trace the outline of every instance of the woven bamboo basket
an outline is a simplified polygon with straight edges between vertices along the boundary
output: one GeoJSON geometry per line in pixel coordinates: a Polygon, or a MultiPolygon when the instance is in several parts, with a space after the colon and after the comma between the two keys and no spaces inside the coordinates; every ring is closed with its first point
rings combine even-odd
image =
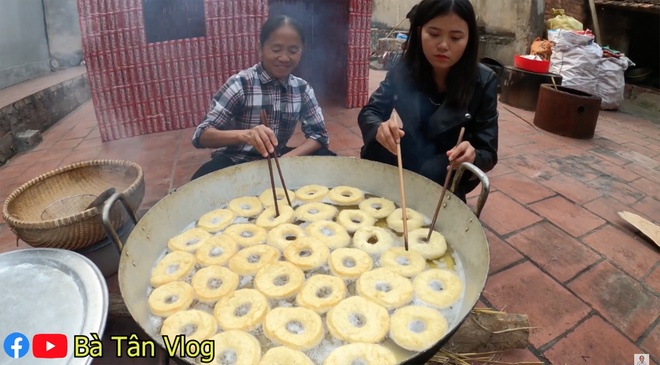
{"type": "MultiPolygon", "coordinates": [[[[102,193],[111,188],[126,195],[132,209],[137,210],[144,198],[145,186],[143,170],[138,164],[129,161],[115,160],[94,160],[72,164],[52,171],[38,177],[22,185],[7,198],[3,207],[3,216],[8,225],[17,236],[31,246],[77,250],[90,246],[106,238],[102,223],[102,206],[86,209],[88,205],[102,193]]],[[[111,211],[111,221],[114,228],[118,229],[131,219],[120,204],[115,204],[111,211]]]]}

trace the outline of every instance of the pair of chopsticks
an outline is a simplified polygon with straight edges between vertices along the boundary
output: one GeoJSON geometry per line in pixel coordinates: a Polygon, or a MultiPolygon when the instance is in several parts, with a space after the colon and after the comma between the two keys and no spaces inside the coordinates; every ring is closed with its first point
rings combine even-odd
{"type": "MultiPolygon", "coordinates": [[[[268,165],[269,169],[270,179],[274,202],[274,205],[276,213],[276,217],[279,217],[280,213],[279,212],[278,201],[277,197],[271,157],[274,159],[277,167],[280,179],[289,206],[291,206],[291,201],[289,197],[277,155],[276,150],[272,154],[268,152],[268,165]]],[[[261,121],[264,126],[269,127],[265,110],[261,109],[261,121]]]]}

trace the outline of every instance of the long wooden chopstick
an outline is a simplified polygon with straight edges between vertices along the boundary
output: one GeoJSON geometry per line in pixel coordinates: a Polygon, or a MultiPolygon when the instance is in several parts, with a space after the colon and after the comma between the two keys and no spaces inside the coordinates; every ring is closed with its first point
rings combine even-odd
{"type": "MultiPolygon", "coordinates": [[[[448,169],[445,181],[441,195],[439,200],[428,232],[427,241],[430,241],[431,236],[435,226],[443,200],[450,182],[453,170],[453,164],[449,163],[448,169]]],[[[463,126],[461,129],[456,147],[461,144],[464,135],[465,129],[463,126]]]]}
{"type": "MultiPolygon", "coordinates": [[[[399,181],[401,198],[402,208],[402,218],[405,250],[408,251],[408,237],[407,216],[406,207],[405,192],[403,174],[403,166],[401,152],[401,147],[400,143],[397,143],[397,156],[399,176],[399,181]]],[[[396,114],[393,114],[394,119],[399,126],[399,122],[396,114]]]]}
{"type": "MultiPolygon", "coordinates": [[[[276,212],[276,216],[279,216],[279,210],[273,172],[271,158],[271,154],[268,152],[268,163],[271,182],[271,186],[273,194],[274,204],[276,212]]],[[[276,152],[273,152],[272,155],[275,161],[278,172],[288,204],[291,206],[291,201],[289,197],[288,193],[279,162],[276,152]]],[[[261,109],[261,121],[264,126],[269,127],[265,110],[261,109]]]]}

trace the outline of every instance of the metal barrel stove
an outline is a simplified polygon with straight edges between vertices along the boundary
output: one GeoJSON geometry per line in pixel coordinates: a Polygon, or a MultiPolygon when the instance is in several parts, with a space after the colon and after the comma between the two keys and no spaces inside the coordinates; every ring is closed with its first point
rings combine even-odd
{"type": "Polygon", "coordinates": [[[543,84],[540,88],[534,121],[534,125],[548,132],[562,136],[577,139],[590,139],[594,136],[601,105],[601,98],[578,90],[562,86],[557,86],[550,84],[543,84]]]}

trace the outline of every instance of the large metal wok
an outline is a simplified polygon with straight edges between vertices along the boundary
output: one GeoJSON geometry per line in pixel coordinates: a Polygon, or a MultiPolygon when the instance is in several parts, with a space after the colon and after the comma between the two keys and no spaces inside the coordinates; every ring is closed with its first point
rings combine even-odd
{"type": "MultiPolygon", "coordinates": [[[[164,347],[162,338],[150,319],[150,312],[147,301],[150,273],[156,262],[165,250],[168,240],[204,214],[225,205],[234,198],[257,195],[270,187],[266,161],[257,161],[236,166],[219,171],[191,182],[171,193],[150,209],[138,223],[134,213],[136,226],[124,245],[109,225],[106,229],[121,251],[118,279],[122,296],[132,317],[155,342],[164,347]]],[[[440,349],[467,317],[479,299],[486,283],[489,267],[489,249],[486,237],[478,216],[487,198],[489,190],[488,179],[484,173],[473,165],[465,163],[459,169],[454,180],[454,185],[466,169],[472,172],[482,181],[482,189],[475,213],[451,192],[447,193],[436,227],[446,238],[460,257],[465,271],[465,296],[460,309],[459,320],[451,324],[448,332],[433,348],[421,353],[408,353],[401,363],[410,364],[424,364],[440,349]]],[[[312,184],[319,184],[331,187],[342,185],[352,186],[396,202],[400,201],[397,167],[360,159],[336,157],[293,157],[279,160],[289,190],[312,184]]],[[[433,216],[442,187],[428,179],[412,172],[404,171],[407,206],[429,216],[433,216]]],[[[111,207],[118,199],[127,207],[125,198],[120,194],[116,194],[105,204],[104,219],[108,216],[111,207]]],[[[194,364],[194,359],[184,358],[185,362],[194,364]]]]}

